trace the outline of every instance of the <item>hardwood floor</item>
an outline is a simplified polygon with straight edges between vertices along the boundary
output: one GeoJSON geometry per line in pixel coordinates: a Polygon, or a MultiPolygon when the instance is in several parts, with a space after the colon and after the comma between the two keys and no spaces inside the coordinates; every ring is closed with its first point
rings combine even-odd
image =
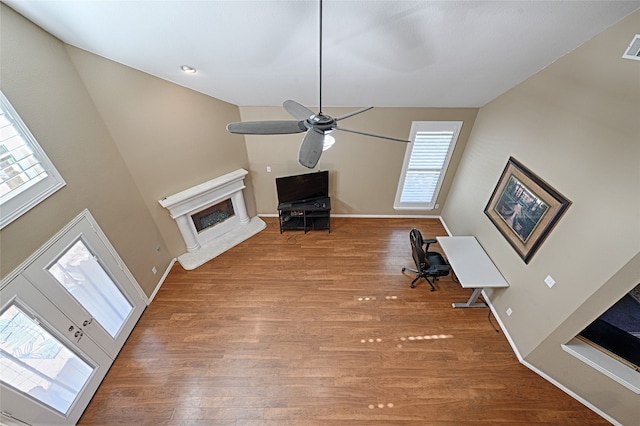
{"type": "Polygon", "coordinates": [[[408,234],[411,227],[418,227],[426,238],[446,234],[439,221],[431,219],[370,219],[332,218],[332,231],[279,233],[277,219],[265,218],[267,229],[197,269],[187,272],[176,263],[151,305],[146,310],[81,419],[80,425],[511,425],[515,424],[586,425],[608,424],[605,420],[518,362],[507,341],[486,308],[452,309],[451,302],[464,301],[472,294],[446,277],[437,283],[434,293],[423,279],[413,290],[409,286],[414,274],[400,271],[403,265],[412,265],[408,234]]]}

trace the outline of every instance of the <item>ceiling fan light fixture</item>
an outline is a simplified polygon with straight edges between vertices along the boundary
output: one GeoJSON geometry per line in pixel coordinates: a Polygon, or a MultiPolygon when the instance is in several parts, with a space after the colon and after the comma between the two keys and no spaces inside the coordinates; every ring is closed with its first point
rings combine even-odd
{"type": "Polygon", "coordinates": [[[194,68],[188,65],[183,65],[182,64],[181,69],[183,72],[191,74],[196,73],[197,70],[194,68]]]}
{"type": "Polygon", "coordinates": [[[332,136],[328,134],[325,134],[324,137],[323,142],[323,146],[322,151],[325,151],[331,148],[335,143],[335,138],[332,136]]]}

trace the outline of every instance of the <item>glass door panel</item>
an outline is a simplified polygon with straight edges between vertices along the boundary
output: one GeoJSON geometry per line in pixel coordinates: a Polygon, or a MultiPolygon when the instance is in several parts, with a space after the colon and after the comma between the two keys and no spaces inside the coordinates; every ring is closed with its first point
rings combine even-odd
{"type": "Polygon", "coordinates": [[[62,286],[91,316],[101,326],[113,337],[117,335],[133,308],[131,304],[91,253],[82,240],[77,240],[48,270],[62,286]]]}
{"type": "Polygon", "coordinates": [[[0,315],[0,380],[20,392],[43,403],[64,415],[68,412],[72,404],[91,377],[94,369],[36,321],[30,317],[13,302],[0,315]]]}
{"type": "Polygon", "coordinates": [[[135,280],[90,215],[86,212],[62,232],[46,244],[42,251],[24,271],[23,275],[82,329],[85,336],[92,339],[114,359],[117,355],[147,305],[135,280]]]}
{"type": "Polygon", "coordinates": [[[0,292],[0,422],[14,418],[31,425],[72,425],[77,422],[110,367],[113,360],[91,339],[83,335],[81,328],[71,320],[27,280],[19,274],[6,285],[2,284],[0,292]]]}

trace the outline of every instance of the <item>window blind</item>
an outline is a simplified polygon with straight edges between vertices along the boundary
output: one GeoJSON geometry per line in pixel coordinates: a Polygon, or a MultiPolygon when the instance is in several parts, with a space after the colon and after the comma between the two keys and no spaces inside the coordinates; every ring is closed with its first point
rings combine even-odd
{"type": "Polygon", "coordinates": [[[405,156],[394,203],[394,208],[400,210],[430,210],[438,207],[436,203],[453,152],[463,123],[462,121],[416,121],[411,124],[410,142],[405,151],[405,156]]]}
{"type": "Polygon", "coordinates": [[[400,199],[400,203],[432,203],[439,183],[441,174],[449,153],[449,148],[454,136],[454,131],[418,131],[413,142],[410,158],[400,199]]]}
{"type": "Polygon", "coordinates": [[[0,201],[8,196],[10,197],[48,176],[43,166],[23,136],[18,128],[14,125],[14,121],[9,113],[0,104],[0,196],[0,201]]]}

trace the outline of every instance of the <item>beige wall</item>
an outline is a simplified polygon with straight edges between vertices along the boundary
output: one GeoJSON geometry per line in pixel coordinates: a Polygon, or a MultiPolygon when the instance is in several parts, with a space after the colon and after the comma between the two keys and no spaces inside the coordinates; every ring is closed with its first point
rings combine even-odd
{"type": "Polygon", "coordinates": [[[454,235],[474,234],[478,239],[510,284],[510,289],[490,292],[490,297],[518,352],[526,360],[601,410],[624,424],[633,424],[638,420],[637,396],[561,350],[559,345],[566,342],[640,281],[640,268],[637,259],[626,265],[640,250],[640,143],[636,124],[640,116],[640,62],[622,59],[621,55],[640,26],[640,11],[632,15],[481,109],[443,211],[444,220],[454,235]],[[524,263],[482,212],[510,155],[515,157],[572,201],[572,205],[528,265],[524,263]],[[624,268],[636,279],[611,279],[624,268]],[[549,273],[558,283],[549,290],[543,280],[549,273]],[[505,312],[510,307],[514,313],[507,318],[505,312]]]}
{"type": "Polygon", "coordinates": [[[104,123],[77,74],[63,44],[5,6],[0,4],[0,87],[65,179],[67,185],[40,204],[0,231],[0,274],[3,278],[84,209],[88,208],[148,296],[158,283],[159,277],[152,274],[151,269],[154,265],[161,271],[168,266],[171,258],[137,187],[104,123]]]}
{"type": "MultiPolygon", "coordinates": [[[[324,152],[315,170],[330,170],[330,194],[332,198],[332,214],[373,215],[439,215],[440,209],[425,211],[394,210],[393,205],[406,147],[404,143],[335,131],[336,143],[332,148],[324,152]]],[[[451,172],[443,184],[438,203],[445,199],[457,165],[465,146],[477,113],[477,108],[376,108],[340,122],[341,127],[399,138],[409,138],[412,121],[464,121],[450,167],[451,172]]],[[[257,211],[262,214],[277,214],[276,177],[313,172],[297,163],[297,153],[304,134],[272,136],[247,136],[247,149],[256,198],[257,211]],[[271,166],[271,173],[266,172],[267,166],[271,166]]],[[[279,120],[292,118],[280,107],[240,107],[241,120],[279,120]]],[[[323,108],[323,112],[336,118],[360,107],[350,108],[323,108]]]]}
{"type": "MultiPolygon", "coordinates": [[[[559,347],[638,282],[628,277],[640,277],[637,253],[640,248],[640,145],[635,124],[640,116],[640,63],[619,58],[640,25],[638,12],[481,109],[476,119],[477,109],[378,108],[343,122],[345,127],[405,138],[414,120],[461,120],[465,123],[453,161],[456,177],[446,182],[440,202],[445,221],[455,235],[475,234],[512,286],[508,290],[491,292],[490,297],[520,356],[624,425],[637,421],[636,396],[562,351],[559,347]],[[513,155],[574,202],[529,265],[525,265],[482,213],[508,157],[513,155]],[[550,290],[543,281],[548,273],[558,281],[550,290]],[[509,317],[503,314],[509,306],[515,312],[509,317]]],[[[297,151],[302,135],[246,137],[226,134],[223,127],[228,121],[289,118],[281,108],[237,108],[61,43],[0,3],[0,86],[65,178],[67,186],[0,232],[0,277],[7,274],[82,210],[88,207],[148,296],[160,278],[151,274],[152,265],[162,270],[185,249],[175,225],[157,199],[241,167],[251,171],[245,196],[250,213],[276,213],[275,177],[311,171],[296,164],[297,151]]],[[[318,168],[331,171],[331,191],[335,214],[403,215],[392,207],[405,148],[403,144],[338,132],[336,146],[322,156],[318,168]]],[[[326,108],[325,112],[336,117],[352,109],[326,108]]],[[[413,213],[438,214],[439,210],[413,213]]]]}
{"type": "MultiPolygon", "coordinates": [[[[161,198],[240,168],[249,169],[244,138],[226,133],[226,123],[240,119],[237,107],[64,44],[2,4],[1,88],[66,180],[67,186],[1,231],[1,273],[4,277],[86,207],[90,210],[148,296],[154,291],[161,277],[150,272],[154,266],[162,273],[175,257],[185,252],[185,246],[175,223],[158,203],[161,198]]],[[[250,174],[246,179],[245,201],[250,215],[256,215],[250,174]]]]}
{"type": "MultiPolygon", "coordinates": [[[[226,130],[226,123],[239,120],[238,108],[232,105],[67,45],[68,53],[106,125],[140,192],[147,207],[167,244],[170,254],[175,257],[185,253],[186,247],[175,222],[158,202],[162,198],[241,168],[249,169],[245,144],[242,136],[229,134],[226,130]]],[[[254,216],[256,211],[252,187],[252,178],[249,174],[245,180],[246,187],[244,194],[249,215],[254,216]]]]}

